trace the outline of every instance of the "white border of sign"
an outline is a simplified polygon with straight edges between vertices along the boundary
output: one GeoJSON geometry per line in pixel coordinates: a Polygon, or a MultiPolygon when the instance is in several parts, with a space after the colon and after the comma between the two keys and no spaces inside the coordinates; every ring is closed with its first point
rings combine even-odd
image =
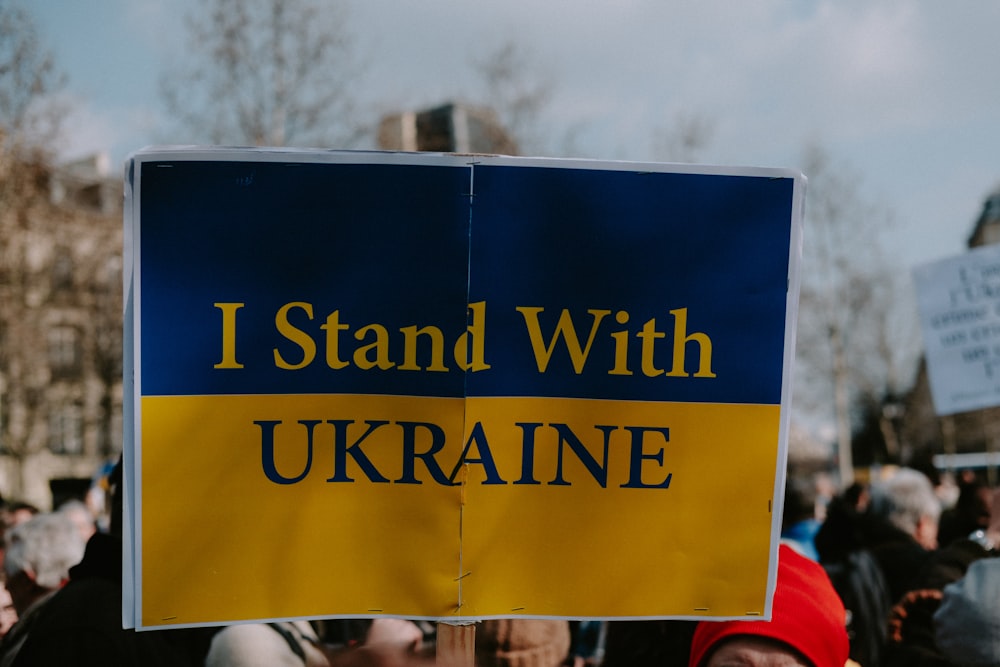
{"type": "Polygon", "coordinates": [[[139,482],[135,473],[141,467],[140,453],[135,445],[141,435],[141,425],[133,407],[141,392],[139,353],[134,342],[140,339],[140,267],[136,259],[140,241],[141,223],[138,219],[141,173],[137,166],[145,161],[172,160],[227,161],[251,159],[255,161],[357,164],[467,165],[481,163],[510,166],[538,166],[611,171],[629,171],[790,178],[794,181],[784,348],[778,452],[772,515],[770,558],[767,587],[768,595],[764,615],[752,617],[737,617],[731,620],[770,620],[772,597],[776,582],[777,559],[785,483],[795,341],[797,324],[802,246],[802,226],[806,180],[800,172],[790,169],[626,162],[571,159],[527,158],[481,155],[348,151],[283,148],[233,148],[194,146],[147,147],[129,156],[125,166],[125,190],[124,291],[125,295],[124,390],[126,398],[124,412],[125,444],[123,454],[123,628],[140,628],[139,610],[141,606],[136,577],[141,570],[140,556],[141,530],[133,519],[141,515],[139,482]]]}

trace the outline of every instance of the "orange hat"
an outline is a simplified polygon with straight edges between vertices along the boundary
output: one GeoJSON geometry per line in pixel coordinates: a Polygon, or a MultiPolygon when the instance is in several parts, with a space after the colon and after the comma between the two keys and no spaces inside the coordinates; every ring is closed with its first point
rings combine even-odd
{"type": "Polygon", "coordinates": [[[753,636],[773,639],[788,645],[810,660],[815,667],[843,667],[849,656],[849,643],[846,627],[846,612],[843,604],[822,567],[784,544],[779,547],[779,557],[776,588],[773,600],[771,621],[702,621],[697,625],[692,642],[689,667],[699,667],[721,640],[736,636],[753,636]]]}

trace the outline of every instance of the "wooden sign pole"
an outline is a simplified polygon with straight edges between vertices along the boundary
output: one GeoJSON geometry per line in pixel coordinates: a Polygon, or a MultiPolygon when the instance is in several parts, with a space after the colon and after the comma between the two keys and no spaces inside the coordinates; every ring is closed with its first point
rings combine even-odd
{"type": "Polygon", "coordinates": [[[439,665],[447,665],[447,667],[475,667],[475,624],[469,624],[458,625],[440,622],[437,625],[436,648],[436,660],[439,665]]]}

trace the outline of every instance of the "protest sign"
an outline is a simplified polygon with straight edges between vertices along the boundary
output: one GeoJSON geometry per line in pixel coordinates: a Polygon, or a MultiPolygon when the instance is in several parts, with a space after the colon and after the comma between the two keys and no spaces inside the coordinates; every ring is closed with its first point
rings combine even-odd
{"type": "Polygon", "coordinates": [[[127,188],[130,407],[127,457],[134,599],[125,599],[125,616],[140,628],[285,618],[396,616],[448,620],[496,617],[733,618],[769,616],[780,518],[798,282],[802,177],[789,171],[476,156],[259,150],[145,150],[130,159],[127,188]]]}
{"type": "Polygon", "coordinates": [[[1000,246],[992,245],[974,249],[962,255],[926,264],[915,269],[914,274],[930,389],[935,410],[938,415],[948,415],[1000,405],[1000,246]]]}

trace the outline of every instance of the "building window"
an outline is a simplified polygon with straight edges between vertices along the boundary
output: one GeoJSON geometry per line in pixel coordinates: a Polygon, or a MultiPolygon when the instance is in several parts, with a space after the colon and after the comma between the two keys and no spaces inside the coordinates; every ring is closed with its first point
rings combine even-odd
{"type": "Polygon", "coordinates": [[[53,289],[57,291],[65,291],[72,290],[74,283],[74,264],[72,255],[69,249],[64,247],[60,247],[56,251],[52,266],[52,281],[53,289]]]}
{"type": "Polygon", "coordinates": [[[81,373],[81,346],[79,330],[71,326],[56,326],[49,329],[48,334],[48,355],[50,367],[54,375],[63,377],[81,373]]]}
{"type": "Polygon", "coordinates": [[[53,453],[70,455],[81,454],[83,450],[83,423],[81,406],[74,404],[66,404],[54,408],[49,417],[49,448],[53,453]]]}

